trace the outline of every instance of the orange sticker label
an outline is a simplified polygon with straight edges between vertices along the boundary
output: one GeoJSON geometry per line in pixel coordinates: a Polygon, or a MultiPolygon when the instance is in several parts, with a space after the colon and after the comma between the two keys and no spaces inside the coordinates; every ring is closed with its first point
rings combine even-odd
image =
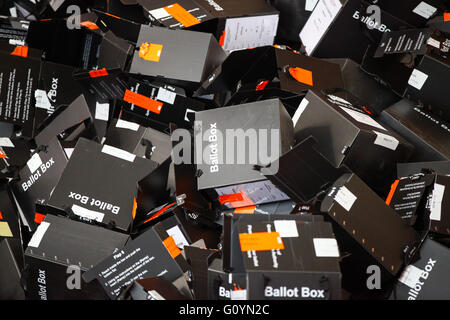
{"type": "Polygon", "coordinates": [[[12,55],[23,57],[27,57],[28,55],[28,47],[26,46],[17,46],[11,54],[12,55]]]}
{"type": "Polygon", "coordinates": [[[100,28],[93,22],[89,21],[84,21],[80,23],[80,25],[85,27],[91,30],[96,30],[100,28]]]}
{"type": "Polygon", "coordinates": [[[1,147],[0,149],[0,159],[6,159],[7,157],[5,153],[1,147]]]}
{"type": "Polygon", "coordinates": [[[159,62],[161,55],[163,47],[163,45],[150,43],[150,44],[146,42],[141,45],[139,52],[139,57],[145,60],[157,62],[159,62]]]}
{"type": "Polygon", "coordinates": [[[391,202],[396,190],[399,183],[399,180],[395,180],[393,184],[392,183],[391,188],[386,200],[386,204],[389,206],[391,202]]]}
{"type": "Polygon", "coordinates": [[[39,224],[43,221],[46,216],[46,215],[41,214],[36,212],[35,215],[35,220],[34,218],[35,223],[39,224]]]}
{"type": "Polygon", "coordinates": [[[444,13],[444,21],[450,21],[450,13],[449,12],[445,12],[447,13],[444,13]]]}
{"type": "Polygon", "coordinates": [[[241,247],[241,251],[245,252],[248,251],[267,251],[279,249],[284,249],[284,245],[281,237],[278,232],[259,232],[255,233],[239,233],[239,239],[241,247]]]}
{"type": "Polygon", "coordinates": [[[2,215],[2,212],[0,210],[0,220],[4,219],[2,215]]]}
{"type": "Polygon", "coordinates": [[[177,3],[172,4],[163,8],[175,19],[179,22],[185,27],[189,27],[200,23],[201,22],[190,13],[177,3]]]}
{"type": "Polygon", "coordinates": [[[253,214],[256,208],[256,206],[252,205],[254,206],[249,206],[237,208],[234,211],[235,214],[253,214]]]}
{"type": "Polygon", "coordinates": [[[225,31],[224,29],[219,39],[219,45],[223,47],[225,42],[225,31]]]}
{"type": "Polygon", "coordinates": [[[235,193],[237,194],[233,194],[223,195],[219,196],[219,201],[221,204],[237,202],[238,201],[243,201],[243,197],[241,193],[235,193]]]}
{"type": "Polygon", "coordinates": [[[132,212],[132,216],[133,220],[135,219],[137,207],[137,203],[136,198],[134,198],[132,212]]]}
{"type": "Polygon", "coordinates": [[[160,114],[163,104],[162,102],[154,100],[138,93],[133,92],[127,89],[126,88],[125,93],[123,100],[127,102],[155,113],[160,114]]]}
{"type": "Polygon", "coordinates": [[[262,81],[258,83],[256,87],[256,91],[260,91],[265,89],[265,88],[269,82],[268,80],[264,80],[266,81],[262,81]]]}
{"type": "Polygon", "coordinates": [[[93,78],[98,77],[107,76],[108,74],[107,70],[104,67],[103,69],[97,70],[95,70],[89,71],[89,75],[93,78]]]}
{"type": "Polygon", "coordinates": [[[173,237],[171,236],[170,236],[164,240],[163,243],[166,248],[169,252],[172,258],[174,259],[179,255],[181,254],[181,251],[177,246],[173,237]]]}
{"type": "Polygon", "coordinates": [[[291,76],[299,82],[305,84],[310,85],[308,86],[313,86],[313,76],[311,71],[301,68],[297,67],[295,68],[289,68],[289,72],[291,76]]]}

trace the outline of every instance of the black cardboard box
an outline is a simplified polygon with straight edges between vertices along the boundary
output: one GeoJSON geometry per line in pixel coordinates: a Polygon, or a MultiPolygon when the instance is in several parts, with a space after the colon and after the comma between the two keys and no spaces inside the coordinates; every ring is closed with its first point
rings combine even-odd
{"type": "Polygon", "coordinates": [[[136,199],[137,195],[138,181],[145,177],[157,168],[157,164],[151,160],[139,157],[123,150],[107,145],[103,145],[81,138],[78,142],[63,173],[48,202],[49,206],[55,209],[57,213],[67,215],[72,212],[76,218],[96,221],[104,225],[111,225],[123,231],[128,231],[137,207],[136,199]]]}
{"type": "Polygon", "coordinates": [[[343,275],[343,288],[354,294],[360,294],[364,292],[377,295],[388,290],[394,276],[400,272],[406,263],[410,262],[420,242],[419,234],[408,224],[400,218],[393,209],[389,208],[356,174],[346,174],[337,180],[322,202],[321,209],[333,222],[335,234],[339,242],[341,251],[346,253],[346,257],[342,259],[341,264],[343,275]],[[366,270],[369,265],[379,266],[381,273],[381,290],[372,291],[366,286],[367,276],[366,270]]]}
{"type": "Polygon", "coordinates": [[[200,84],[205,81],[212,71],[225,60],[226,54],[212,35],[206,33],[183,30],[172,30],[160,27],[141,26],[137,44],[138,49],[134,52],[129,70],[130,73],[154,77],[162,77],[166,83],[180,86],[190,91],[197,89],[200,84]]]}
{"type": "Polygon", "coordinates": [[[225,50],[235,50],[251,48],[267,45],[272,45],[277,32],[278,20],[278,11],[269,5],[263,0],[249,0],[244,2],[237,0],[181,0],[176,3],[168,0],[139,0],[138,2],[148,14],[149,19],[154,23],[173,29],[186,28],[192,30],[212,33],[225,50]]]}
{"type": "Polygon", "coordinates": [[[229,207],[238,207],[290,199],[287,195],[280,191],[268,180],[257,171],[253,170],[254,165],[265,166],[285,152],[290,149],[293,139],[292,121],[282,103],[277,99],[268,100],[199,112],[195,114],[194,135],[194,154],[197,173],[197,182],[198,190],[204,192],[212,201],[218,198],[222,204],[229,203],[229,207]],[[233,201],[233,194],[237,197],[233,201]],[[266,139],[261,137],[266,134],[266,139]]]}
{"type": "Polygon", "coordinates": [[[82,274],[107,257],[122,248],[128,239],[127,235],[72,220],[51,215],[47,215],[40,225],[29,243],[25,253],[27,288],[27,298],[34,300],[84,299],[107,299],[107,295],[97,283],[85,284],[81,278],[82,274]]]}
{"type": "Polygon", "coordinates": [[[390,183],[395,178],[396,162],[407,162],[414,148],[405,139],[381,125],[376,121],[361,107],[356,104],[333,94],[328,95],[313,91],[309,91],[299,107],[294,117],[296,141],[300,141],[311,135],[317,139],[318,143],[316,147],[336,168],[345,165],[367,183],[372,189],[381,194],[387,194],[390,183]]]}
{"type": "Polygon", "coordinates": [[[161,276],[165,279],[172,282],[184,274],[187,269],[187,264],[179,249],[176,245],[173,237],[169,236],[162,225],[158,224],[136,238],[128,242],[120,251],[105,258],[83,275],[83,279],[88,283],[96,279],[98,280],[107,294],[110,299],[115,299],[121,291],[122,287],[127,286],[136,280],[151,277],[161,276]]]}
{"type": "Polygon", "coordinates": [[[409,101],[404,99],[383,111],[379,118],[381,123],[393,129],[415,147],[415,151],[412,155],[410,160],[411,162],[432,161],[442,161],[450,159],[450,125],[440,118],[423,109],[409,101]]]}
{"type": "Polygon", "coordinates": [[[392,294],[390,299],[397,300],[446,300],[450,298],[450,290],[449,278],[447,273],[450,263],[450,253],[449,249],[431,239],[427,239],[423,244],[420,250],[420,256],[419,260],[407,266],[400,276],[392,294]]]}
{"type": "Polygon", "coordinates": [[[260,222],[238,221],[239,240],[246,271],[248,273],[247,292],[248,299],[311,300],[339,299],[341,294],[341,277],[338,259],[340,255],[338,246],[330,223],[320,222],[305,223],[292,220],[276,220],[272,222],[260,222]]]}

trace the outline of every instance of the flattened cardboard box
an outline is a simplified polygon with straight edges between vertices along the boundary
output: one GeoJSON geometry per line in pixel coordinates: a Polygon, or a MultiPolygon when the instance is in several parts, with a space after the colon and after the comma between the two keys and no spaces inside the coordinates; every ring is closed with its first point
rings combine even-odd
{"type": "Polygon", "coordinates": [[[263,222],[238,221],[239,240],[246,270],[248,274],[247,287],[248,299],[312,300],[339,299],[341,292],[341,277],[338,259],[340,255],[338,246],[333,234],[330,223],[320,222],[305,223],[292,220],[276,220],[272,222],[263,222]]]}
{"type": "Polygon", "coordinates": [[[108,299],[101,287],[96,283],[85,284],[81,278],[76,279],[103,259],[121,249],[128,240],[128,236],[117,232],[75,221],[66,218],[58,217],[49,214],[45,218],[33,236],[25,252],[25,259],[27,266],[27,298],[34,300],[86,299],[108,299]],[[76,288],[79,283],[80,287],[76,288]]]}
{"type": "Polygon", "coordinates": [[[181,0],[176,3],[166,0],[151,1],[149,0],[139,0],[138,2],[148,13],[149,18],[154,22],[169,28],[187,28],[191,30],[208,32],[213,34],[225,50],[235,50],[251,48],[267,45],[272,45],[277,32],[278,20],[279,20],[278,11],[262,0],[252,0],[244,2],[237,0],[181,0]]]}
{"type": "Polygon", "coordinates": [[[78,142],[62,175],[47,204],[63,214],[67,210],[72,210],[74,214],[82,219],[94,220],[105,225],[112,224],[117,228],[123,231],[127,231],[133,219],[133,213],[136,209],[137,185],[138,181],[145,177],[157,167],[156,163],[150,160],[138,157],[125,151],[107,145],[103,145],[81,138],[78,142]]]}
{"type": "Polygon", "coordinates": [[[173,238],[166,233],[163,227],[159,225],[149,229],[146,232],[129,242],[118,252],[108,257],[94,267],[83,275],[83,279],[88,283],[96,279],[98,280],[108,295],[110,299],[115,299],[118,295],[122,287],[126,286],[139,279],[160,276],[169,281],[174,281],[181,276],[186,270],[187,265],[179,249],[175,244],[173,238]]]}
{"type": "Polygon", "coordinates": [[[450,124],[446,122],[442,119],[424,110],[405,99],[383,111],[379,118],[380,122],[388,126],[400,134],[412,144],[414,145],[415,151],[410,160],[411,162],[432,161],[441,161],[450,159],[450,124]]]}

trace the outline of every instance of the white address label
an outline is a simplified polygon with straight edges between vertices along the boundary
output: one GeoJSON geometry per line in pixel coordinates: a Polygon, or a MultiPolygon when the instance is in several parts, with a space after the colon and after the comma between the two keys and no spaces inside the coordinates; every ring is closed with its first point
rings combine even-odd
{"type": "Polygon", "coordinates": [[[74,204],[73,206],[72,204],[72,210],[75,215],[88,219],[93,220],[100,222],[102,222],[104,217],[104,215],[103,213],[87,209],[80,206],[74,204]]]}
{"type": "Polygon", "coordinates": [[[136,155],[133,154],[121,149],[108,145],[104,145],[102,149],[102,152],[121,159],[131,162],[134,162],[136,155]]]}
{"type": "Polygon", "coordinates": [[[28,242],[28,246],[38,248],[42,239],[44,236],[50,225],[50,223],[43,221],[38,227],[29,243],[28,242]]]}
{"type": "Polygon", "coordinates": [[[423,86],[427,80],[428,79],[428,75],[416,69],[414,69],[407,83],[418,90],[421,90],[423,86]]]}
{"type": "Polygon", "coordinates": [[[338,245],[336,239],[330,238],[314,238],[313,240],[315,251],[317,257],[340,257],[339,252],[338,245]]]}
{"type": "Polygon", "coordinates": [[[434,7],[425,2],[421,2],[413,11],[415,13],[421,16],[426,19],[428,19],[435,13],[437,9],[434,7]]]}
{"type": "Polygon", "coordinates": [[[344,186],[340,188],[335,197],[335,201],[342,206],[345,210],[349,212],[357,198],[349,189],[344,186]]]}
{"type": "Polygon", "coordinates": [[[396,150],[399,144],[399,140],[393,137],[379,132],[373,131],[377,136],[374,142],[374,144],[379,145],[385,147],[394,151],[396,150]]]}

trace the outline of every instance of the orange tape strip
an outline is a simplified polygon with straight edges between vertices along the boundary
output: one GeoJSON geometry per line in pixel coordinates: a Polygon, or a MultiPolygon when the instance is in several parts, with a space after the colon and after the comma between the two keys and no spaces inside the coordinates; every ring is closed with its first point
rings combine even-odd
{"type": "Polygon", "coordinates": [[[289,68],[289,72],[293,78],[297,80],[298,82],[309,85],[309,86],[313,86],[313,76],[311,71],[301,68],[297,67],[295,68],[289,68]]]}
{"type": "Polygon", "coordinates": [[[389,206],[391,202],[396,190],[399,183],[399,180],[395,180],[393,184],[392,183],[391,188],[386,200],[386,204],[389,206]]]}
{"type": "Polygon", "coordinates": [[[100,28],[93,22],[89,21],[83,21],[85,22],[81,22],[80,25],[85,27],[91,30],[96,30],[100,28]]]}
{"type": "Polygon", "coordinates": [[[93,78],[98,77],[107,76],[108,74],[107,70],[104,67],[103,69],[97,70],[95,70],[89,71],[89,75],[93,78]]]}
{"type": "Polygon", "coordinates": [[[189,27],[200,23],[201,22],[190,13],[177,3],[172,4],[163,8],[175,19],[179,22],[185,27],[189,27]]]}
{"type": "Polygon", "coordinates": [[[284,249],[284,245],[282,240],[278,232],[259,232],[255,233],[239,233],[239,239],[241,247],[241,251],[245,252],[246,251],[267,251],[279,249],[284,249]]]}
{"type": "Polygon", "coordinates": [[[135,105],[155,113],[160,114],[163,104],[162,102],[157,101],[145,96],[138,93],[133,92],[127,89],[126,88],[125,93],[123,100],[127,102],[135,105]]]}
{"type": "Polygon", "coordinates": [[[35,218],[34,221],[38,224],[39,224],[43,221],[46,216],[46,215],[41,214],[36,212],[35,214],[35,218]]]}
{"type": "Polygon", "coordinates": [[[135,219],[137,207],[137,203],[136,198],[134,198],[132,212],[132,216],[133,220],[135,219]]]}
{"type": "Polygon", "coordinates": [[[236,214],[253,214],[256,208],[256,206],[248,206],[244,207],[240,207],[235,209],[234,212],[236,214]]]}
{"type": "Polygon", "coordinates": [[[28,55],[28,47],[26,46],[17,46],[11,54],[12,55],[23,57],[27,57],[28,55]]]}
{"type": "Polygon", "coordinates": [[[171,236],[170,236],[164,240],[163,243],[166,248],[169,252],[172,258],[174,259],[179,255],[181,254],[181,251],[177,246],[173,237],[171,236]]]}

